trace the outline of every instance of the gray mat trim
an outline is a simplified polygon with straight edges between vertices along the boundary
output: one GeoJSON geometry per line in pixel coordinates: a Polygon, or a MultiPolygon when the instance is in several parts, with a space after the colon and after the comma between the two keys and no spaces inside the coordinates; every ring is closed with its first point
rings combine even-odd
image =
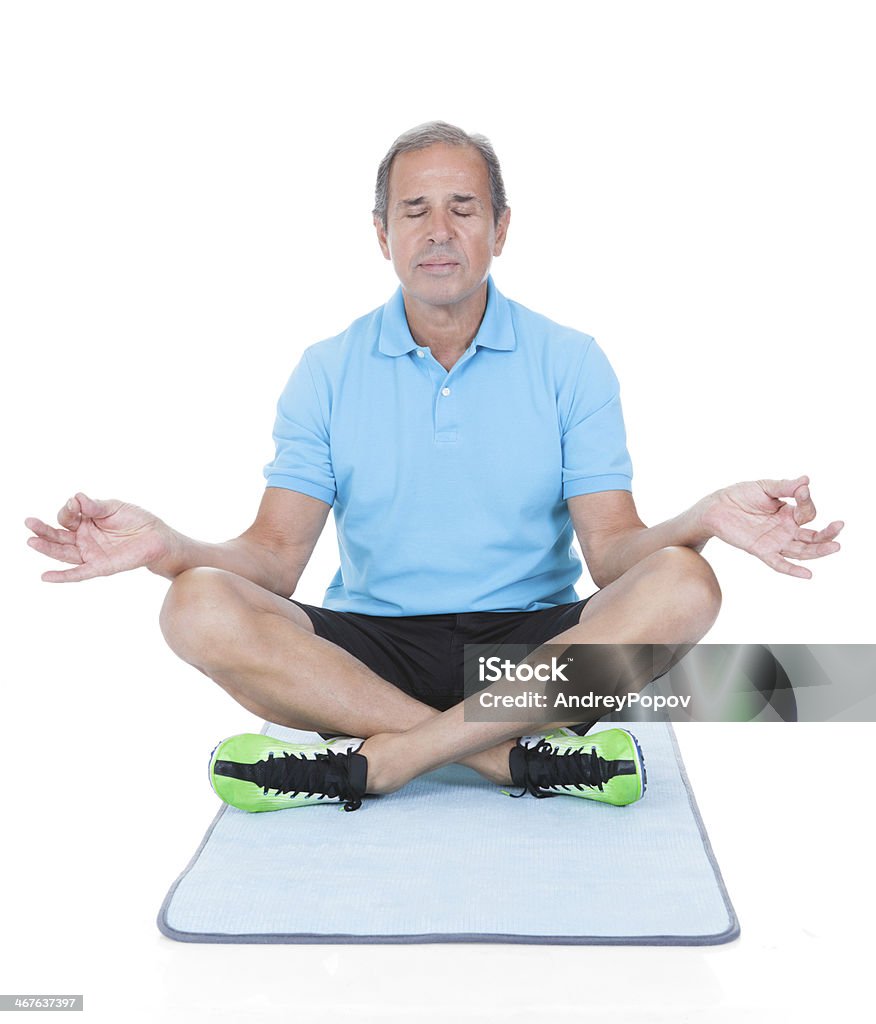
{"type": "MultiPolygon", "coordinates": [[[[211,824],[195,854],[170,889],[162,904],[157,920],[158,929],[168,938],[183,942],[231,944],[416,944],[439,943],[478,943],[544,945],[608,945],[697,946],[725,944],[739,938],[740,926],[718,865],[690,784],[674,729],[667,723],[677,765],[702,842],[728,915],[729,924],[726,930],[714,934],[690,936],[669,935],[595,936],[563,935],[541,936],[506,934],[446,933],[384,935],[367,936],[361,935],[296,933],[238,934],[181,932],[168,924],[167,914],[177,888],[196,863],[227,808],[224,804],[211,824]]],[[[267,723],[261,731],[267,733],[267,723]]]]}

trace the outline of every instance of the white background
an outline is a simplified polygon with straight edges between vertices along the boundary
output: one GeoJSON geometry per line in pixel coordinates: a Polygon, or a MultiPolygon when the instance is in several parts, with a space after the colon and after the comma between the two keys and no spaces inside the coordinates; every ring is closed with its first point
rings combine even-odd
{"type": "MultiPolygon", "coordinates": [[[[782,577],[734,549],[706,548],[724,588],[724,610],[709,640],[733,642],[871,642],[872,403],[874,164],[872,152],[873,38],[866,3],[392,3],[177,3],[9,3],[0,8],[3,400],[5,491],[0,527],[6,571],[0,992],[84,992],[91,1021],[250,1021],[349,1009],[370,1020],[517,1019],[622,1012],[624,1020],[761,1021],[780,1009],[806,1021],[863,999],[872,853],[860,824],[870,805],[873,726],[686,725],[678,731],[701,807],[744,930],[739,943],[709,950],[488,947],[194,947],[161,938],[153,922],[164,893],[194,850],[216,807],[205,778],[206,756],[219,738],[260,724],[165,648],[155,622],[166,583],[146,572],[63,587],[39,582],[49,563],[25,547],[24,516],[50,517],[75,490],[138,502],[198,538],[221,541],[248,526],[259,502],[276,398],[303,348],[385,301],[396,282],[377,248],[370,221],[376,165],[397,133],[434,117],[489,135],[500,154],[513,213],[508,245],[493,274],[507,296],[597,336],[620,376],[640,514],[655,523],[735,479],[809,474],[822,521],[844,518],[843,553],[815,566],[811,582],[782,577]]],[[[335,540],[327,530],[298,593],[317,603],[336,563],[335,540]]]]}

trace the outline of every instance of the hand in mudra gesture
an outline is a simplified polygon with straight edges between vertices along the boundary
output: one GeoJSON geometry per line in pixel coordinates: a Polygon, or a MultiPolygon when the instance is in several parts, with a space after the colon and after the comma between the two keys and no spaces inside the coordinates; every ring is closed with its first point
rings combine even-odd
{"type": "Polygon", "coordinates": [[[703,499],[702,520],[709,534],[756,556],[776,571],[800,578],[811,578],[812,571],[789,560],[805,560],[823,557],[841,550],[835,539],[845,524],[841,521],[834,521],[819,531],[803,528],[803,524],[810,522],[816,517],[816,510],[810,494],[808,477],[802,476],[792,480],[762,480],[735,484],[703,499]],[[793,499],[794,505],[782,499],[793,499]]]}
{"type": "Polygon", "coordinates": [[[169,552],[172,534],[166,524],[149,512],[134,505],[116,500],[93,500],[81,492],[68,501],[58,514],[59,528],[53,527],[36,518],[27,518],[24,523],[34,534],[28,538],[28,545],[49,557],[74,565],[71,569],[44,572],[41,578],[47,582],[69,582],[110,575],[140,567],[155,568],[169,552]]]}

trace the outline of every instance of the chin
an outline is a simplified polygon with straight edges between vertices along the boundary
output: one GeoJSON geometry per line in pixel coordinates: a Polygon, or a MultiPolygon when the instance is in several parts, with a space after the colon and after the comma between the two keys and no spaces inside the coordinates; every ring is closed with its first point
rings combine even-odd
{"type": "Polygon", "coordinates": [[[440,306],[451,305],[464,301],[479,290],[483,282],[475,284],[444,279],[427,281],[419,280],[408,285],[403,283],[403,287],[412,297],[429,304],[440,306]]]}

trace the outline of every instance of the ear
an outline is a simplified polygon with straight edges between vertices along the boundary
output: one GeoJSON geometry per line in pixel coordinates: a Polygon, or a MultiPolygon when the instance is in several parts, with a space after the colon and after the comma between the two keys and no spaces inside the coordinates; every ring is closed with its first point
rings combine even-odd
{"type": "Polygon", "coordinates": [[[508,228],[510,222],[511,212],[510,208],[506,207],[505,211],[502,213],[496,226],[496,238],[493,250],[493,256],[497,257],[501,255],[506,240],[508,228]]]}
{"type": "Polygon", "coordinates": [[[386,230],[379,217],[375,215],[373,218],[373,222],[377,235],[379,245],[386,260],[391,260],[391,256],[389,246],[386,230]]]}

